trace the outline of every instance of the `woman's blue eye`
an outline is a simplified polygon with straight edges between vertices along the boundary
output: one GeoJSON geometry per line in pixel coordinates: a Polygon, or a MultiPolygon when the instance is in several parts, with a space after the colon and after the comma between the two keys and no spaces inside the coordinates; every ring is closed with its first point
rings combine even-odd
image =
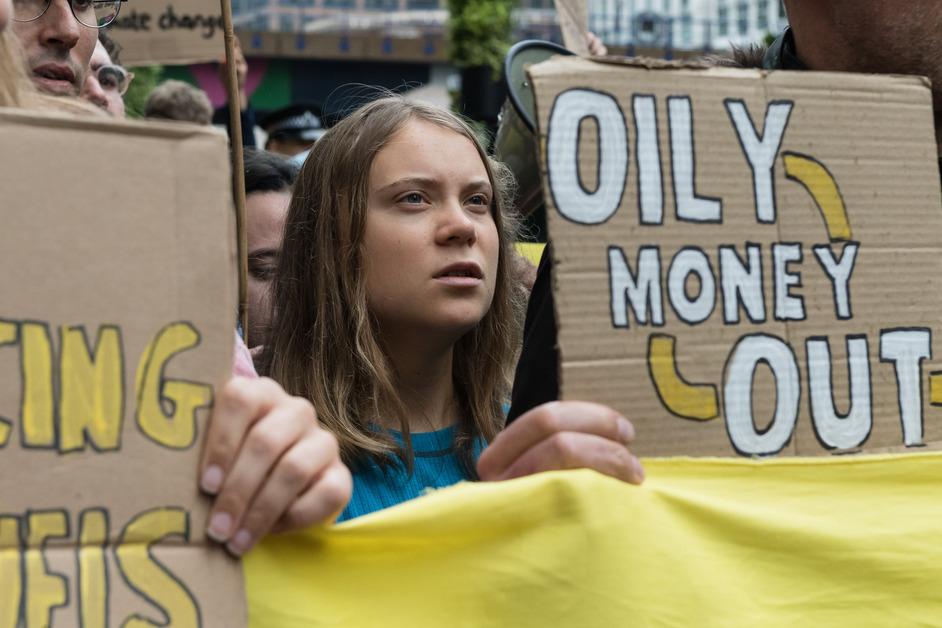
{"type": "Polygon", "coordinates": [[[410,193],[403,197],[402,199],[404,202],[417,204],[423,202],[423,199],[421,195],[417,193],[410,193]]]}
{"type": "Polygon", "coordinates": [[[477,205],[488,206],[489,204],[489,200],[486,196],[482,194],[471,196],[468,201],[471,204],[477,205]]]}

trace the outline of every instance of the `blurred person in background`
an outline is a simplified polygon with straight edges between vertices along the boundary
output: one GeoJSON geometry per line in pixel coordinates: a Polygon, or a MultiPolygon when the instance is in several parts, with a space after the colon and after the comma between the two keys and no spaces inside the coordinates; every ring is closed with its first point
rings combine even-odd
{"type": "MultiPolygon", "coordinates": [[[[255,134],[256,118],[255,111],[251,104],[247,90],[248,70],[248,63],[242,51],[240,42],[238,38],[234,38],[234,55],[237,86],[239,98],[241,130],[243,146],[248,148],[256,146],[255,134]]],[[[230,125],[229,108],[227,103],[214,111],[212,122],[216,125],[226,126],[231,142],[232,132],[230,125]]],[[[220,78],[224,86],[228,84],[228,67],[225,59],[221,59],[219,70],[220,78]]]]}
{"type": "Polygon", "coordinates": [[[268,135],[264,149],[289,157],[294,157],[306,154],[317,140],[326,132],[321,108],[313,103],[299,103],[274,111],[266,116],[260,121],[260,125],[268,135]]]}
{"type": "Polygon", "coordinates": [[[764,59],[765,69],[779,69],[922,75],[931,78],[937,144],[942,148],[942,3],[937,0],[912,0],[903,4],[877,0],[784,0],[790,27],[772,43],[764,59]]]}
{"type": "Polygon", "coordinates": [[[149,119],[181,121],[204,125],[211,125],[213,110],[208,96],[201,90],[185,82],[176,80],[168,80],[157,86],[150,94],[145,104],[144,111],[144,117],[149,119]]]}
{"type": "Polygon", "coordinates": [[[270,294],[271,284],[281,250],[285,223],[292,190],[299,168],[281,156],[264,150],[246,149],[244,156],[246,206],[246,225],[248,248],[247,316],[248,320],[247,337],[248,346],[255,352],[265,344],[270,326],[270,294]]]}
{"type": "Polygon", "coordinates": [[[82,98],[96,105],[116,118],[125,118],[125,108],[123,97],[127,90],[134,75],[121,66],[117,57],[120,49],[117,45],[104,31],[99,31],[99,38],[89,64],[89,68],[81,94],[82,98]]]}

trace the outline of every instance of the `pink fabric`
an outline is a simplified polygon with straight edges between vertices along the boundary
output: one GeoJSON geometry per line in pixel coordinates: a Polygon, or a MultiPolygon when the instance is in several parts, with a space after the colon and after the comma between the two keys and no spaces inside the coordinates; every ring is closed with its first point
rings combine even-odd
{"type": "Polygon", "coordinates": [[[251,354],[238,332],[235,332],[235,345],[233,369],[233,375],[254,378],[259,377],[253,363],[251,354]]]}
{"type": "MultiPolygon", "coordinates": [[[[227,103],[227,92],[226,87],[219,75],[219,63],[203,63],[190,66],[190,70],[198,85],[207,94],[214,108],[219,108],[227,103]]],[[[263,80],[267,71],[267,60],[263,59],[253,58],[247,61],[248,67],[248,75],[246,81],[247,94],[251,95],[263,80]]]]}

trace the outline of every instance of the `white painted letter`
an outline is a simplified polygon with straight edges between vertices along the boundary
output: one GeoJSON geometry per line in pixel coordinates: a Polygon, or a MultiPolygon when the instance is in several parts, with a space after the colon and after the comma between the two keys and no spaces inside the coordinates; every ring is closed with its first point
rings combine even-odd
{"type": "Polygon", "coordinates": [[[624,117],[615,98],[607,94],[585,89],[571,89],[557,96],[550,116],[547,141],[547,161],[549,186],[558,211],[569,220],[583,224],[600,224],[609,219],[618,209],[626,182],[628,163],[627,133],[624,117]],[[595,192],[584,189],[579,177],[579,124],[587,117],[595,118],[598,126],[598,184],[595,192]]]}
{"type": "Polygon", "coordinates": [[[849,281],[853,271],[856,257],[859,247],[859,243],[848,243],[843,246],[840,261],[835,260],[830,245],[820,245],[812,248],[820,264],[831,280],[835,303],[835,312],[838,319],[846,320],[852,317],[849,288],[849,281]]]}
{"type": "Polygon", "coordinates": [[[633,107],[636,135],[636,157],[639,173],[639,194],[640,220],[642,224],[663,224],[663,184],[658,139],[656,109],[654,95],[633,95],[633,107]]]}
{"type": "Polygon", "coordinates": [[[702,322],[708,318],[712,312],[715,305],[715,281],[710,263],[705,253],[697,248],[683,248],[673,258],[668,275],[668,291],[671,304],[678,317],[683,321],[689,324],[694,324],[702,322]],[[699,292],[693,300],[689,299],[686,290],[686,280],[691,273],[696,274],[699,280],[699,292]]]}
{"type": "Polygon", "coordinates": [[[893,362],[898,386],[898,398],[904,444],[908,446],[923,445],[922,378],[921,361],[932,358],[930,330],[926,328],[915,328],[911,329],[896,329],[882,330],[880,336],[880,362],[893,362]]]}
{"type": "Polygon", "coordinates": [[[677,217],[680,220],[695,222],[719,222],[721,218],[721,200],[714,198],[697,196],[695,192],[695,156],[691,102],[689,97],[668,97],[668,118],[671,143],[672,175],[677,217]]]}
{"type": "Polygon", "coordinates": [[[772,245],[775,294],[775,319],[780,321],[805,319],[805,311],[802,297],[790,295],[790,286],[800,286],[800,273],[789,273],[788,264],[792,262],[801,262],[803,257],[800,244],[794,243],[776,243],[772,245]]]}
{"type": "Polygon", "coordinates": [[[735,324],[739,322],[739,302],[743,305],[747,316],[752,323],[760,323],[765,322],[764,294],[762,282],[761,245],[755,244],[746,244],[746,251],[749,265],[745,266],[732,246],[719,246],[719,255],[721,283],[723,299],[724,323],[735,324]]]}
{"type": "Polygon", "coordinates": [[[613,327],[628,328],[628,308],[631,307],[639,325],[647,325],[650,318],[651,324],[658,326],[664,324],[662,304],[659,249],[655,246],[643,247],[639,249],[637,263],[637,277],[632,274],[623,250],[616,246],[610,246],[608,250],[610,287],[610,299],[613,327]]]}
{"type": "Polygon", "coordinates": [[[744,102],[736,99],[727,99],[725,103],[728,114],[735,127],[740,143],[752,170],[757,221],[764,223],[775,223],[776,213],[774,181],[774,165],[790,115],[793,104],[791,101],[772,101],[767,107],[763,132],[761,137],[753,124],[744,102]]]}
{"type": "Polygon", "coordinates": [[[860,336],[847,336],[847,366],[850,380],[849,409],[845,415],[839,415],[836,410],[833,395],[830,349],[827,338],[808,338],[806,344],[812,422],[816,433],[824,445],[829,448],[848,449],[860,446],[868,438],[872,425],[872,406],[870,368],[867,338],[860,336]]]}
{"type": "Polygon", "coordinates": [[[726,370],[726,380],[724,390],[724,410],[729,436],[736,450],[743,455],[768,455],[778,453],[786,446],[795,428],[799,409],[800,383],[797,362],[790,347],[780,339],[770,335],[756,334],[741,338],[734,348],[726,370]],[[767,363],[773,374],[776,384],[776,409],[771,425],[762,434],[756,429],[752,412],[752,399],[755,370],[759,362],[767,363]]]}

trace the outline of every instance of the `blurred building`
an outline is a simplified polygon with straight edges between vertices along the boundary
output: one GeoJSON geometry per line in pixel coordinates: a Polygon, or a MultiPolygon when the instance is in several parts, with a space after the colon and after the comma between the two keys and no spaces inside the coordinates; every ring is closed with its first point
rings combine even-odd
{"type": "Polygon", "coordinates": [[[704,50],[722,52],[728,50],[731,44],[740,46],[762,41],[769,33],[775,34],[781,31],[787,23],[784,7],[780,0],[590,0],[590,26],[608,45],[673,50],[704,50]]]}
{"type": "MultiPolygon", "coordinates": [[[[445,38],[448,14],[445,0],[232,0],[234,22],[250,67],[249,82],[253,105],[263,112],[294,102],[319,102],[329,109],[348,109],[356,100],[357,85],[376,85],[399,91],[422,87],[420,93],[437,103],[448,105],[449,91],[457,87],[456,69],[448,63],[445,38]]],[[[589,28],[599,35],[613,54],[682,58],[708,51],[723,53],[733,44],[740,45],[761,41],[770,33],[777,33],[787,24],[781,0],[589,0],[589,28]]],[[[515,39],[541,39],[562,43],[554,0],[520,0],[514,12],[515,39]]],[[[213,65],[171,68],[166,76],[187,80],[203,87],[217,106],[226,98],[213,65]]]]}

